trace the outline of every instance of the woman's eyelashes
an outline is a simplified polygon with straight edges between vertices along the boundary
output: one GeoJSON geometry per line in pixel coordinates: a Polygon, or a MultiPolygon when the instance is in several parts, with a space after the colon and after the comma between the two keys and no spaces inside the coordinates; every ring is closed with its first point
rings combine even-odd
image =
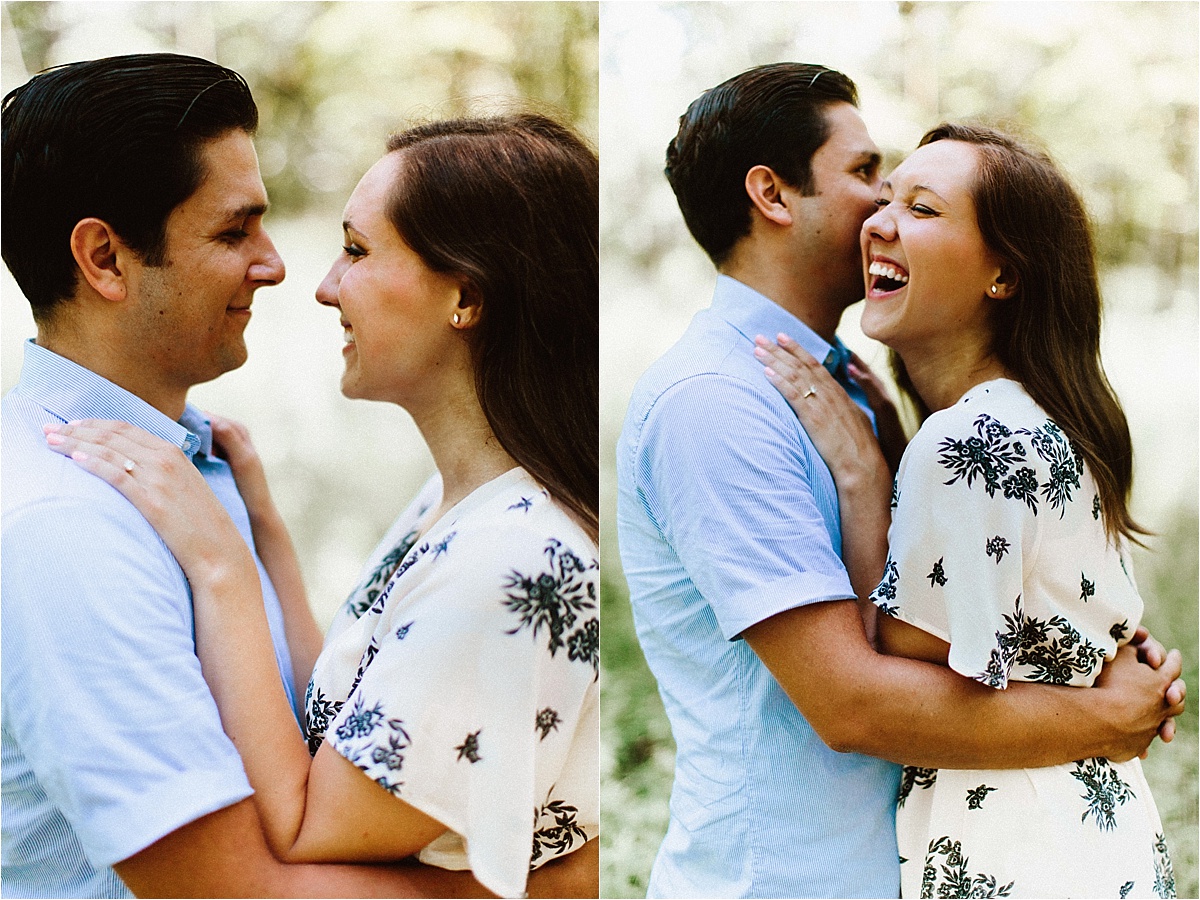
{"type": "MultiPolygon", "coordinates": [[[[940,215],[938,211],[924,204],[916,203],[905,205],[907,209],[918,216],[933,217],[940,215]]],[[[877,209],[882,209],[889,206],[893,202],[882,197],[876,199],[874,203],[877,209]]]]}
{"type": "Polygon", "coordinates": [[[343,246],[343,252],[353,260],[366,255],[366,251],[353,242],[351,241],[343,246]]]}

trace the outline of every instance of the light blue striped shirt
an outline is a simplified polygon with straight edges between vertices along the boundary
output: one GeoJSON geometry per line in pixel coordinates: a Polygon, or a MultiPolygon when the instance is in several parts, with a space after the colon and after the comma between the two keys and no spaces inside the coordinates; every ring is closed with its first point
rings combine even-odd
{"type": "Polygon", "coordinates": [[[836,375],[865,409],[865,396],[845,375],[846,348],[839,341],[832,347],[780,306],[735,280],[719,276],[712,306],[698,313],[679,342],[648,370],[635,388],[618,446],[618,525],[621,556],[641,647],[658,683],[677,747],[669,827],[651,873],[649,897],[896,897],[900,886],[893,812],[900,767],[865,756],[833,752],[821,741],[740,635],[746,628],[792,607],[854,596],[842,562],[836,490],[829,472],[786,401],[766,379],[753,353],[755,335],[789,334],[836,375]]]}
{"type": "MultiPolygon", "coordinates": [[[[192,407],[175,423],[126,390],[29,341],[19,384],[2,401],[3,518],[2,525],[2,737],[2,890],[5,897],[131,897],[111,867],[181,826],[252,794],[239,757],[224,732],[195,654],[191,588],[171,553],[139,512],[114,489],[47,447],[41,425],[83,418],[123,419],[175,444],[190,456],[253,548],[248,517],[227,464],[212,455],[211,431],[201,412],[192,407]]],[[[295,708],[292,672],[278,599],[259,562],[265,601],[283,681],[295,708]]]]}

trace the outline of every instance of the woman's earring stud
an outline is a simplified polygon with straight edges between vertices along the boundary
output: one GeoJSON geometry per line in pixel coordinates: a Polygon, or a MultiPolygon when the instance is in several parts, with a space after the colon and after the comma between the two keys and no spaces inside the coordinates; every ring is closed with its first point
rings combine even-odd
{"type": "Polygon", "coordinates": [[[990,289],[991,293],[995,296],[998,292],[998,289],[996,285],[992,285],[990,289]]]}
{"type": "MultiPolygon", "coordinates": [[[[458,325],[462,321],[460,316],[457,312],[454,313],[452,318],[453,324],[458,325]]],[[[994,287],[993,290],[994,292],[994,287]]]]}

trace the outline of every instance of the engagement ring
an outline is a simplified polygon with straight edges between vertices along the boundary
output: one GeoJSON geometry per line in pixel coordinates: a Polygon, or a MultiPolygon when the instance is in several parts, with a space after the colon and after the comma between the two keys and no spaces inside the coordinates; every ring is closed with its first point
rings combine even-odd
{"type": "Polygon", "coordinates": [[[810,385],[807,391],[803,394],[803,398],[807,399],[808,398],[816,395],[815,387],[810,385]]]}
{"type": "Polygon", "coordinates": [[[125,472],[128,474],[132,474],[135,468],[135,464],[133,460],[127,459],[124,463],[123,467],[125,472]]]}

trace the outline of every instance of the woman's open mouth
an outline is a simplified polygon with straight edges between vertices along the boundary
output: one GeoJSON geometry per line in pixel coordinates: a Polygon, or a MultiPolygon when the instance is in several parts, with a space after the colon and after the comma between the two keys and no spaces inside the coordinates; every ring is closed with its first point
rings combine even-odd
{"type": "Polygon", "coordinates": [[[872,276],[870,288],[870,293],[880,295],[895,292],[904,287],[909,282],[909,276],[907,272],[892,263],[877,260],[870,263],[868,269],[868,275],[872,276]]]}

